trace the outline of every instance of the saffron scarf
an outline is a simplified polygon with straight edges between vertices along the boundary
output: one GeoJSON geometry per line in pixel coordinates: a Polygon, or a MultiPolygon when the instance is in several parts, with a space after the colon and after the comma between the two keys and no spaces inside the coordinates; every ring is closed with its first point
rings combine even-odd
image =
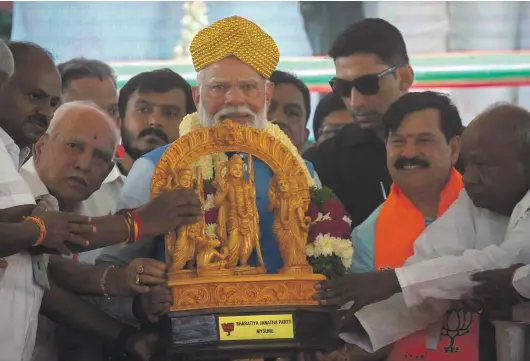
{"type": "MultiPolygon", "coordinates": [[[[394,268],[401,267],[408,258],[413,255],[413,247],[415,241],[425,229],[425,216],[420,212],[394,183],[391,187],[390,193],[387,199],[381,208],[375,227],[374,256],[376,269],[385,268],[394,268]]],[[[452,167],[448,181],[440,194],[437,217],[440,217],[452,204],[457,198],[463,187],[462,176],[452,167]]]]}
{"type": "MultiPolygon", "coordinates": [[[[425,229],[426,223],[424,215],[417,209],[395,184],[393,184],[388,198],[381,208],[375,227],[374,252],[375,269],[401,267],[414,252],[414,242],[425,229]]],[[[414,359],[422,359],[428,361],[440,361],[444,360],[459,361],[478,361],[478,327],[479,318],[477,314],[466,314],[462,311],[451,310],[445,316],[442,329],[442,335],[447,337],[440,339],[437,350],[427,350],[427,335],[425,331],[420,331],[396,342],[389,356],[387,361],[402,361],[414,359]]],[[[441,216],[452,204],[457,198],[463,187],[462,176],[452,167],[448,182],[447,182],[440,195],[437,217],[441,216]]]]}

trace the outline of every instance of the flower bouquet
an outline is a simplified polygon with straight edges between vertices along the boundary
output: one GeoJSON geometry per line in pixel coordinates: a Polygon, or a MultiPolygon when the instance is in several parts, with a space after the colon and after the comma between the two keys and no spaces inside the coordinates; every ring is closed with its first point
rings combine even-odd
{"type": "Polygon", "coordinates": [[[351,220],[347,217],[345,209],[339,200],[337,199],[332,190],[326,187],[318,188],[313,187],[310,189],[311,197],[311,203],[308,210],[308,215],[311,219],[308,236],[308,242],[306,250],[308,260],[312,267],[314,272],[325,275],[328,279],[333,279],[344,275],[352,263],[353,251],[352,243],[350,237],[351,220]]]}
{"type": "MultiPolygon", "coordinates": [[[[320,188],[310,187],[311,201],[307,214],[311,219],[308,235],[308,242],[306,250],[309,263],[313,268],[314,273],[325,275],[330,280],[344,275],[352,263],[353,250],[350,233],[351,220],[346,216],[346,212],[343,206],[330,189],[326,187],[320,188]]],[[[219,210],[216,206],[214,199],[215,189],[211,180],[205,180],[203,185],[205,197],[204,203],[206,227],[207,234],[212,237],[216,237],[216,224],[219,210]]]]}

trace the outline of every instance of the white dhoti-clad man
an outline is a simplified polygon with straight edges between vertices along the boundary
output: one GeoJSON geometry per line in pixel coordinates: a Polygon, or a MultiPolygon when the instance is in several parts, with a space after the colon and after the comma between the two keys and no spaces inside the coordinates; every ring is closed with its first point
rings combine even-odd
{"type": "MultiPolygon", "coordinates": [[[[465,188],[456,202],[416,240],[413,257],[409,258],[405,266],[394,270],[350,275],[336,281],[325,282],[320,285],[317,297],[325,304],[343,304],[354,301],[353,307],[345,318],[341,336],[346,342],[358,345],[372,352],[430,325],[435,329],[431,324],[437,322],[449,306],[449,300],[459,300],[473,297],[473,289],[478,283],[471,278],[476,272],[509,267],[517,263],[530,263],[530,243],[527,238],[530,231],[530,151],[530,113],[523,109],[510,105],[500,105],[488,110],[476,118],[464,133],[462,140],[462,155],[466,161],[466,168],[463,177],[465,188]]],[[[525,267],[515,270],[514,281],[527,277],[527,271],[525,267]]]]}

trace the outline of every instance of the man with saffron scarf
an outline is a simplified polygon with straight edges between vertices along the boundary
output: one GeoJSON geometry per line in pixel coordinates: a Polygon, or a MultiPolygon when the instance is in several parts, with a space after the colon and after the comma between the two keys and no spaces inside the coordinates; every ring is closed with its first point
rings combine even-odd
{"type": "MultiPolygon", "coordinates": [[[[267,111],[273,94],[274,86],[269,79],[279,60],[279,51],[274,40],[254,23],[237,16],[232,16],[218,21],[202,30],[194,38],[190,46],[190,51],[194,67],[197,72],[197,86],[193,88],[193,96],[198,112],[185,117],[180,126],[180,137],[198,128],[212,126],[226,119],[230,119],[241,124],[258,128],[268,132],[286,146],[298,160],[305,171],[310,185],[316,185],[315,173],[311,164],[302,159],[296,148],[278,126],[266,120],[267,111]]],[[[267,189],[273,172],[266,164],[257,158],[253,158],[253,167],[256,184],[256,200],[260,223],[260,245],[266,268],[269,273],[274,273],[284,265],[272,231],[273,214],[267,209],[268,202],[267,189]]],[[[124,185],[117,208],[132,208],[147,203],[150,198],[150,183],[156,165],[169,145],[154,150],[135,162],[124,185]]],[[[96,262],[103,263],[112,263],[122,266],[139,257],[149,257],[164,261],[165,256],[164,237],[140,246],[133,245],[126,247],[111,247],[104,250],[96,262]]],[[[139,295],[140,298],[152,297],[152,300],[135,302],[142,305],[151,304],[149,316],[165,314],[172,300],[169,291],[154,287],[150,295],[139,295]]],[[[205,179],[211,179],[216,164],[227,159],[227,155],[223,154],[203,157],[198,161],[205,179]]],[[[247,263],[253,267],[259,264],[254,251],[247,263]]],[[[246,166],[247,158],[246,154],[241,154],[246,166]]],[[[145,317],[141,312],[134,312],[136,316],[145,317]]]]}
{"type": "MultiPolygon", "coordinates": [[[[488,109],[472,121],[462,136],[462,153],[466,165],[463,178],[465,188],[449,209],[423,232],[414,242],[414,255],[408,258],[404,265],[393,270],[385,270],[345,276],[341,280],[323,282],[318,286],[319,292],[318,298],[325,304],[343,304],[353,300],[353,306],[343,320],[343,332],[341,338],[366,350],[372,352],[428,327],[430,331],[440,330],[439,322],[450,306],[449,300],[476,298],[485,302],[488,310],[489,296],[477,291],[477,282],[488,280],[484,275],[472,276],[476,272],[505,268],[522,263],[530,263],[530,244],[528,240],[530,225],[530,157],[528,152],[530,129],[530,112],[517,106],[502,104],[488,109]]],[[[516,340],[505,338],[511,325],[495,324],[498,342],[504,345],[508,342],[513,349],[507,359],[515,360],[523,344],[516,340]]],[[[453,331],[452,340],[446,348],[449,352],[455,348],[454,336],[468,331],[468,320],[456,316],[449,323],[453,331]]],[[[525,271],[520,268],[513,272],[513,280],[519,280],[525,271]]],[[[437,339],[429,338],[427,349],[436,348],[437,339]]]]}
{"type": "MultiPolygon", "coordinates": [[[[405,94],[389,107],[382,119],[386,132],[387,166],[394,182],[387,200],[379,207],[360,225],[352,231],[352,240],[355,251],[350,273],[360,273],[402,266],[406,259],[412,255],[414,242],[426,227],[446,211],[457,198],[463,187],[462,178],[454,167],[459,155],[460,143],[461,119],[457,109],[448,97],[442,94],[428,91],[426,92],[405,94]]],[[[395,343],[388,357],[389,361],[403,360],[410,357],[429,360],[433,352],[437,353],[436,360],[453,360],[456,354],[459,361],[462,356],[470,358],[468,353],[477,351],[478,332],[471,333],[464,337],[474,340],[475,344],[460,344],[460,353],[446,353],[426,350],[426,336],[423,331],[395,343]]],[[[346,344],[345,348],[336,351],[327,357],[335,359],[339,355],[362,358],[363,351],[359,348],[346,344]]],[[[385,356],[390,349],[386,348],[375,354],[368,357],[385,356]]]]}

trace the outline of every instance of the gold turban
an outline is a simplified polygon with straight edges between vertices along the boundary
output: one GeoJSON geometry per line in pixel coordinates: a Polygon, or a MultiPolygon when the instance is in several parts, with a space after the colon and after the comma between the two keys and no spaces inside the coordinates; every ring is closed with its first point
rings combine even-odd
{"type": "Polygon", "coordinates": [[[195,70],[198,71],[215,62],[232,55],[236,57],[254,69],[261,75],[268,79],[277,66],[279,59],[279,50],[274,40],[253,22],[238,16],[233,16],[218,21],[211,25],[201,30],[194,38],[190,46],[190,51],[195,70]]]}

